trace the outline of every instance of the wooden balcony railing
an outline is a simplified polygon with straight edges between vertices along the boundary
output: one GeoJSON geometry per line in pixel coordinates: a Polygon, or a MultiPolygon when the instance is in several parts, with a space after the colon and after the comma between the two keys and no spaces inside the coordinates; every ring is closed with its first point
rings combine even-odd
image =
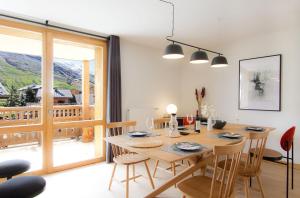
{"type": "MultiPolygon", "coordinates": [[[[40,106],[28,106],[24,107],[0,107],[0,127],[19,125],[36,124],[41,123],[42,110],[40,106]]],[[[10,133],[0,132],[0,148],[5,148],[8,146],[13,146],[23,144],[30,144],[41,143],[41,132],[34,131],[30,132],[23,132],[22,131],[15,133],[10,133]]],[[[58,105],[53,107],[53,121],[55,122],[74,121],[83,120],[82,106],[78,105],[58,105]]],[[[53,135],[54,139],[77,138],[78,140],[82,133],[82,128],[65,128],[63,129],[55,129],[53,135]]],[[[89,119],[93,119],[94,107],[90,105],[89,112],[87,114],[89,119]]]]}

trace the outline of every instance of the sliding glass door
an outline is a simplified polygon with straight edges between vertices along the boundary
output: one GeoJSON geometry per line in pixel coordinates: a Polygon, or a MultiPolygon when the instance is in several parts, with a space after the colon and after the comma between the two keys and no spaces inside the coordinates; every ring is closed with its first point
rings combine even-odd
{"type": "Polygon", "coordinates": [[[53,73],[52,77],[53,87],[53,131],[52,135],[53,155],[53,165],[54,167],[76,163],[80,163],[84,161],[89,161],[103,157],[103,147],[102,143],[103,131],[103,106],[104,100],[103,79],[104,75],[103,60],[103,48],[99,46],[90,43],[86,43],[76,39],[65,38],[58,34],[53,34],[53,73]]]}
{"type": "Polygon", "coordinates": [[[40,32],[31,31],[18,28],[14,28],[0,24],[0,161],[4,161],[14,159],[24,159],[31,162],[31,172],[43,169],[43,144],[42,109],[40,102],[36,100],[35,95],[38,90],[42,90],[42,69],[43,47],[43,34],[40,32]]]}
{"type": "Polygon", "coordinates": [[[0,161],[11,159],[25,159],[30,161],[32,165],[32,170],[39,170],[43,172],[52,172],[100,161],[104,159],[105,148],[103,142],[105,124],[106,100],[106,43],[100,40],[39,27],[32,26],[4,20],[0,20],[0,157],[0,161]]]}

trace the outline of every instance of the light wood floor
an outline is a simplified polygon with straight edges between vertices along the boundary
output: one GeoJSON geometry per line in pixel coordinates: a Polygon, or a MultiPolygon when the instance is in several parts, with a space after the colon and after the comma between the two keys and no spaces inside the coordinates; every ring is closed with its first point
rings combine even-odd
{"type": "MultiPolygon", "coordinates": [[[[46,189],[38,198],[65,198],[69,197],[76,198],[109,198],[124,197],[125,185],[114,181],[112,186],[112,190],[108,192],[108,185],[112,169],[112,164],[101,163],[99,164],[93,165],[45,176],[47,183],[46,189]]],[[[285,166],[265,162],[263,165],[262,180],[267,197],[276,198],[285,197],[285,166]]],[[[130,197],[135,198],[143,197],[152,190],[146,178],[140,178],[130,184],[130,197]]],[[[295,183],[294,190],[290,192],[290,197],[300,197],[300,171],[295,169],[295,183]]],[[[169,198],[177,198],[181,197],[180,193],[173,187],[161,194],[160,197],[169,198]]],[[[158,178],[154,179],[155,184],[158,185],[166,181],[170,176],[170,174],[160,170],[159,169],[157,174],[158,178]]],[[[236,197],[244,197],[242,182],[238,181],[236,192],[236,197]]],[[[124,179],[125,174],[124,167],[117,167],[116,177],[120,180],[124,179]]],[[[256,186],[256,182],[254,180],[254,189],[251,190],[251,197],[260,197],[260,193],[255,190],[256,186]]],[[[137,173],[144,174],[145,171],[143,166],[137,166],[136,169],[137,173]]],[[[154,162],[150,163],[151,170],[153,173],[154,162]]]]}

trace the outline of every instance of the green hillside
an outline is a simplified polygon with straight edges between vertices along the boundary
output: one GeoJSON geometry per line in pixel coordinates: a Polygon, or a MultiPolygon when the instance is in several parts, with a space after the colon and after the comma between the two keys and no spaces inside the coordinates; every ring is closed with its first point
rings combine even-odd
{"type": "Polygon", "coordinates": [[[39,75],[34,74],[28,71],[23,71],[16,68],[12,66],[7,63],[2,59],[0,59],[0,80],[4,87],[5,86],[7,88],[12,86],[13,85],[18,89],[25,86],[33,83],[38,84],[42,83],[41,82],[41,76],[39,75]]]}
{"type": "MultiPolygon", "coordinates": [[[[0,59],[0,81],[7,89],[13,85],[18,89],[25,86],[35,83],[36,84],[41,84],[41,75],[28,71],[21,70],[11,65],[6,62],[1,58],[0,59]]],[[[55,79],[54,82],[54,87],[60,88],[63,89],[75,89],[75,87],[63,81],[55,79]]]]}

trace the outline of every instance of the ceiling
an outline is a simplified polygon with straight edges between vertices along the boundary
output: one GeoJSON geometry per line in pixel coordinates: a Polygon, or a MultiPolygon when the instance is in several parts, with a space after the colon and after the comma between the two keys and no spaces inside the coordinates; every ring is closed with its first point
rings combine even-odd
{"type": "MultiPolygon", "coordinates": [[[[1,10],[2,13],[11,13],[32,18],[38,20],[48,20],[53,23],[54,22],[105,35],[113,34],[121,36],[122,38],[146,45],[161,48],[166,44],[165,37],[171,32],[171,6],[156,0],[61,0],[0,0],[1,10]]],[[[171,0],[175,5],[175,34],[174,39],[208,48],[216,49],[223,44],[234,42],[235,40],[250,37],[254,35],[259,34],[277,31],[296,26],[300,27],[300,0],[187,0],[171,0]]]]}

